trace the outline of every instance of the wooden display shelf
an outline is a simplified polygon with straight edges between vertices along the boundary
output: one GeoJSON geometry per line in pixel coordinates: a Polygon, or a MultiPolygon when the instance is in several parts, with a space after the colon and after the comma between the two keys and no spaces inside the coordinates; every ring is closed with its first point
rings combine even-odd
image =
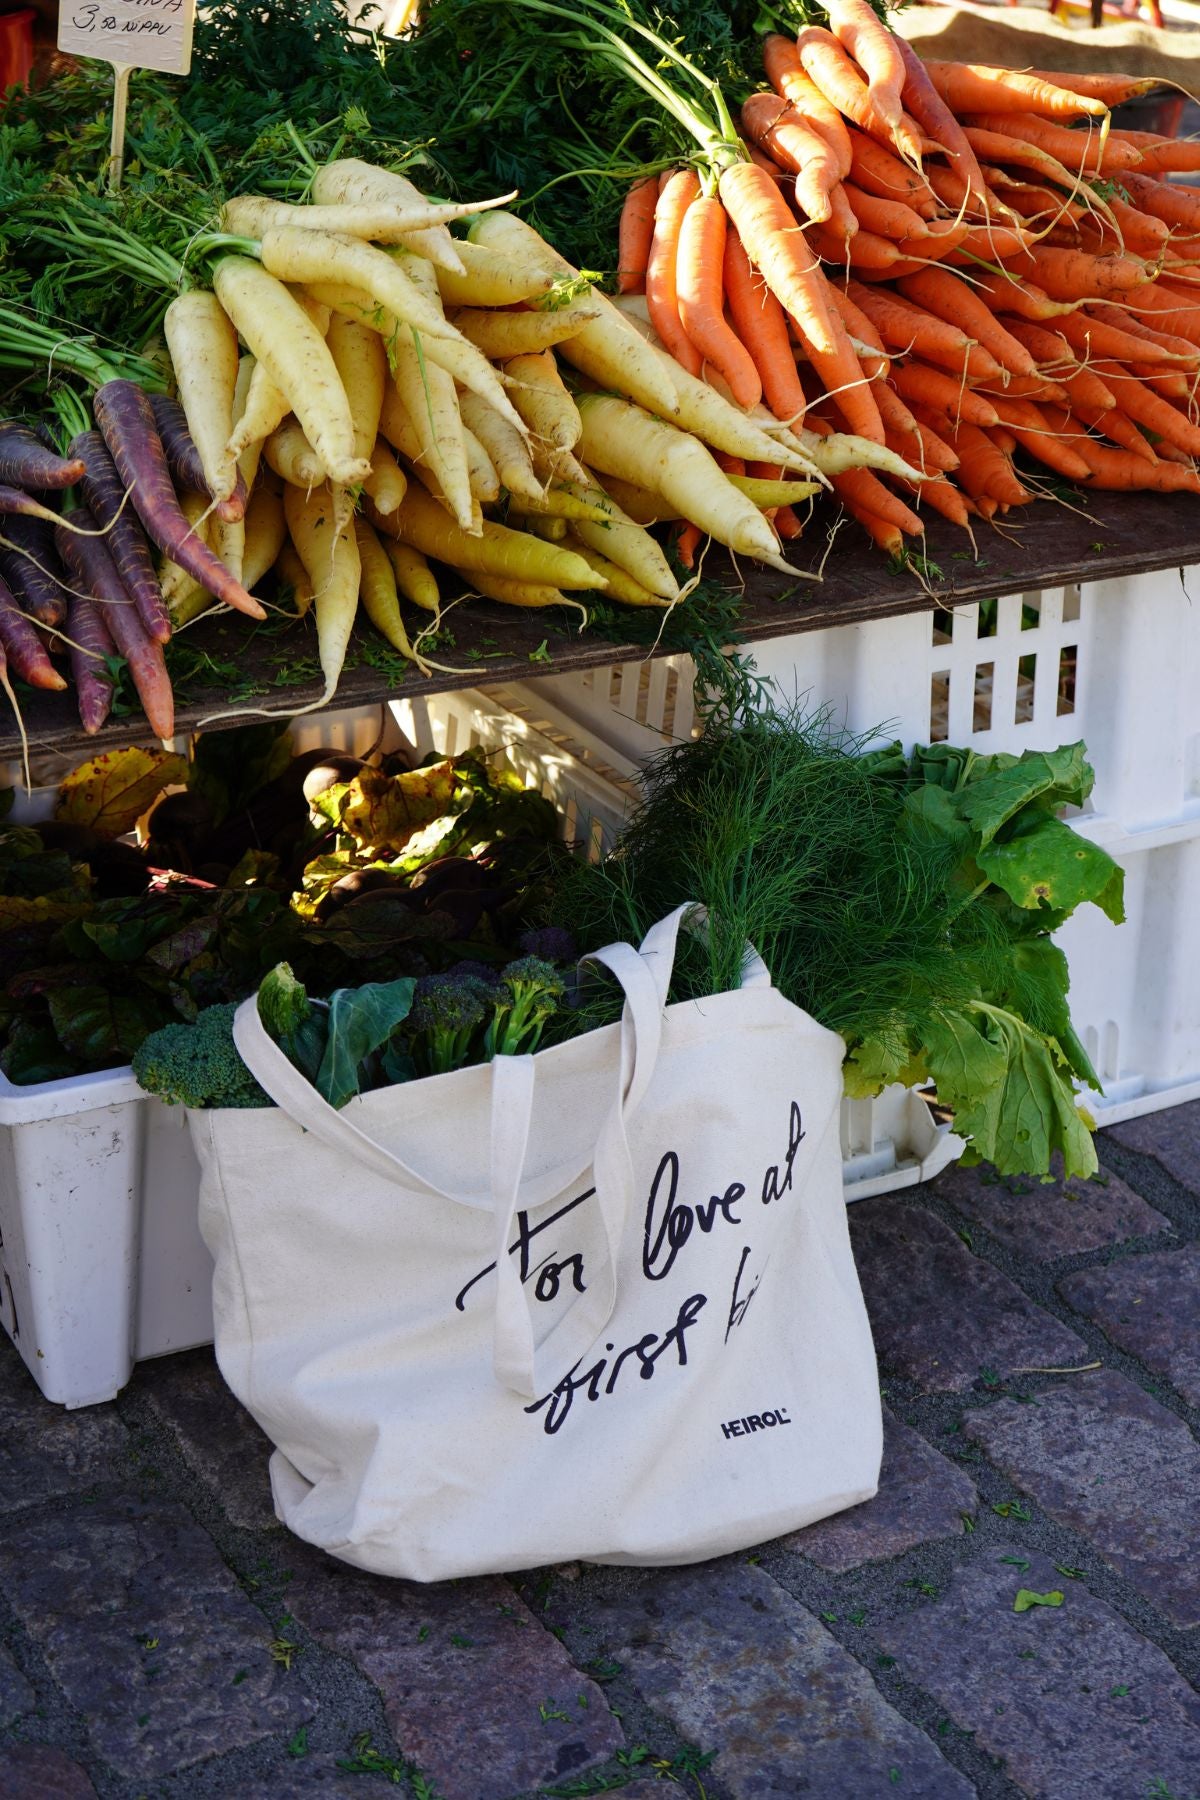
{"type": "MultiPolygon", "coordinates": [[[[796,581],[746,563],[739,576],[728,559],[709,555],[705,573],[741,593],[741,635],[749,642],[1079,581],[1096,581],[1200,562],[1200,498],[1105,494],[1088,497],[1087,516],[1047,501],[1028,506],[1001,532],[980,528],[978,561],[963,534],[937,518],[929,523],[924,555],[935,569],[926,587],[912,570],[893,574],[854,524],[844,523],[826,560],[823,582],[796,581]]],[[[452,639],[429,653],[444,666],[429,679],[380,655],[381,639],[357,629],[333,706],[350,707],[419,693],[530,678],[670,653],[574,630],[566,611],[521,611],[474,599],[446,615],[452,639]]],[[[239,724],[270,713],[285,716],[313,703],[322,691],[315,673],[316,635],[310,620],[266,632],[233,614],[191,626],[182,642],[195,653],[187,680],[180,684],[176,718],[178,732],[239,724]]],[[[87,738],[79,728],[73,696],[24,693],[22,704],[32,754],[54,752],[68,766],[108,746],[153,740],[139,712],[111,718],[97,736],[87,738]]],[[[816,568],[827,545],[820,517],[791,555],[798,568],[816,568]]],[[[0,760],[19,757],[20,738],[7,711],[0,733],[0,760]]]]}

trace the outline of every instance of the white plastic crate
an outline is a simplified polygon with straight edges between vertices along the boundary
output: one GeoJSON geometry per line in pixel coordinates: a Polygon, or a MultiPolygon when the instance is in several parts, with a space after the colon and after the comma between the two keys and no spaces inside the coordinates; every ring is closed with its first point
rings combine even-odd
{"type": "MultiPolygon", "coordinates": [[[[32,1086],[15,1087],[0,1074],[0,1320],[46,1397],[72,1408],[111,1399],[128,1381],[134,1362],[212,1341],[211,1260],[197,1229],[199,1171],[183,1111],[147,1097],[126,1068],[32,1086]]],[[[318,747],[362,755],[384,731],[383,749],[395,747],[401,736],[388,710],[371,705],[298,721],[292,731],[297,751],[318,747]]],[[[26,821],[50,816],[56,787],[50,783],[21,798],[26,821]]],[[[58,779],[66,769],[44,771],[58,779]]]]}
{"type": "MultiPolygon", "coordinates": [[[[1075,826],[1107,847],[1126,870],[1128,923],[1116,929],[1093,908],[1084,908],[1059,936],[1072,970],[1071,1012],[1106,1087],[1087,1100],[1101,1124],[1200,1097],[1200,959],[1190,953],[1200,909],[1200,610],[1200,568],[1008,595],[986,607],[977,603],[795,635],[750,646],[756,665],[781,697],[830,706],[835,724],[913,744],[946,741],[985,753],[1046,749],[1083,739],[1096,772],[1095,792],[1075,826]]],[[[540,679],[503,694],[536,727],[575,735],[594,757],[625,758],[627,766],[693,733],[692,664],[684,657],[540,679]]]]}

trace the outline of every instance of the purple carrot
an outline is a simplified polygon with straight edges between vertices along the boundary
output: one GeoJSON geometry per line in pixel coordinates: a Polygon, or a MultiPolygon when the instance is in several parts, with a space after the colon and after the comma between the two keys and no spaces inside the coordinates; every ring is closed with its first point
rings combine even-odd
{"type": "Polygon", "coordinates": [[[6,654],[7,662],[13,673],[34,687],[50,691],[61,691],[68,684],[55,668],[29,620],[25,617],[7,584],[0,578],[0,642],[6,654]]]}
{"type": "Polygon", "coordinates": [[[114,684],[107,660],[116,654],[115,646],[98,605],[82,595],[72,595],[69,604],[67,634],[71,640],[69,663],[77,697],[81,724],[85,733],[91,735],[97,732],[108,717],[112,705],[114,684]]]}
{"type": "Polygon", "coordinates": [[[94,531],[94,520],[86,508],[80,508],[69,517],[82,530],[73,532],[65,519],[55,529],[57,548],[77,584],[102,606],[104,621],[120,653],[124,656],[149,723],[160,740],[174,736],[174,703],[161,645],[149,636],[101,537],[81,535],[81,531],[94,531]]]}
{"type": "Polygon", "coordinates": [[[171,637],[171,623],[146,538],[132,504],[126,504],[126,493],[102,435],[95,430],[77,435],[70,445],[70,454],[78,459],[82,472],[82,487],[88,508],[106,532],[105,543],[126,591],[133,599],[149,636],[164,644],[171,637]]]}
{"type": "Polygon", "coordinates": [[[258,620],[267,617],[264,610],[194,531],[178,504],[149,398],[134,382],[120,378],[106,383],[94,394],[93,413],[125,487],[133,487],[132,500],[152,541],[218,599],[258,620]]]}
{"type": "Polygon", "coordinates": [[[0,484],[0,514],[22,515],[41,519],[56,523],[59,516],[28,494],[8,485],[0,484]]]}
{"type": "Polygon", "coordinates": [[[83,471],[80,463],[60,456],[45,447],[30,428],[16,421],[0,421],[0,481],[16,486],[44,491],[61,490],[70,487],[81,478],[83,471]]]}
{"type": "Polygon", "coordinates": [[[0,573],[24,609],[41,625],[51,628],[61,628],[67,616],[67,598],[50,527],[44,521],[14,516],[5,520],[1,534],[8,544],[0,544],[0,573]]]}
{"type": "MultiPolygon", "coordinates": [[[[178,401],[163,395],[154,395],[149,398],[172,477],[180,487],[199,493],[212,494],[198,450],[191,436],[184,410],[178,401]]],[[[239,471],[233,495],[217,504],[215,512],[224,522],[237,522],[243,518],[247,501],[247,490],[243,476],[239,471]]]]}

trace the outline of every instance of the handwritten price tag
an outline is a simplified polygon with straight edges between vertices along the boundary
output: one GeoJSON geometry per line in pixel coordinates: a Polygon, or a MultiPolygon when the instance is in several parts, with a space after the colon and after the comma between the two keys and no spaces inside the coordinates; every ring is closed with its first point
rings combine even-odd
{"type": "Polygon", "coordinates": [[[125,126],[130,73],[134,67],[185,76],[190,68],[195,0],[63,0],[59,14],[58,48],[65,53],[109,62],[114,71],[114,102],[108,178],[111,188],[119,188],[123,173],[125,126]]]}
{"type": "Polygon", "coordinates": [[[64,0],[59,17],[58,48],[64,52],[107,61],[115,65],[146,68],[183,76],[190,68],[195,0],[64,0]]]}

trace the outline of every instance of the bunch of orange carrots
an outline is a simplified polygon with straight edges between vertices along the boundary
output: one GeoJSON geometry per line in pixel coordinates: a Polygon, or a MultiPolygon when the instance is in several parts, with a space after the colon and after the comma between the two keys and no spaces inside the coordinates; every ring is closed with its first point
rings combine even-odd
{"type": "MultiPolygon", "coordinates": [[[[619,302],[693,374],[700,374],[743,408],[817,435],[846,430],[891,450],[926,477],[918,483],[861,466],[830,475],[842,504],[890,556],[921,535],[926,508],[966,529],[1005,514],[1065,480],[1084,488],[1200,492],[1200,425],[1195,401],[1200,371],[1200,194],[1167,179],[1200,168],[1200,143],[1111,128],[1110,110],[1156,84],[1118,75],[1079,76],[922,60],[860,0],[828,0],[829,28],[767,38],[763,58],[769,86],[741,107],[741,161],[707,181],[703,162],[636,183],[624,202],[619,241],[619,302]]],[[[784,507],[773,516],[780,537],[796,535],[801,522],[784,507]]],[[[699,534],[683,520],[679,547],[686,562],[699,534]]]]}

